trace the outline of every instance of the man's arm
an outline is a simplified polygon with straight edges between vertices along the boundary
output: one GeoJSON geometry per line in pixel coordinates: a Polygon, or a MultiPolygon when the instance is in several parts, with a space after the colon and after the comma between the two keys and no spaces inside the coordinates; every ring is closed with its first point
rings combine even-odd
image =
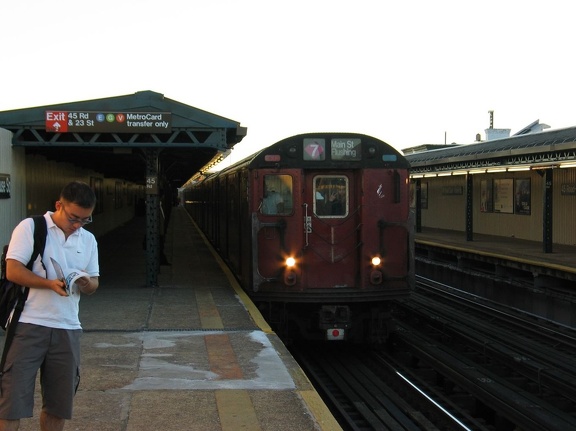
{"type": "Polygon", "coordinates": [[[89,295],[93,294],[99,286],[99,277],[83,277],[75,281],[82,293],[89,295]]]}
{"type": "Polygon", "coordinates": [[[65,289],[65,285],[64,281],[56,279],[50,280],[35,274],[31,271],[23,264],[17,260],[13,259],[6,259],[6,275],[7,279],[17,284],[31,288],[48,289],[52,290],[61,296],[68,296],[65,289]]]}

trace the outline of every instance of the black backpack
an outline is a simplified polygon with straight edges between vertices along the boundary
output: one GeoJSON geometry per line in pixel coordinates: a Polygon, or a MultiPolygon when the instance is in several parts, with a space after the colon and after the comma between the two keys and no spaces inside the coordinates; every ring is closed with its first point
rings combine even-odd
{"type": "MultiPolygon", "coordinates": [[[[14,336],[15,329],[29,292],[29,287],[24,288],[6,279],[6,257],[8,245],[3,246],[3,252],[1,260],[0,289],[0,326],[6,330],[5,343],[0,365],[0,379],[4,371],[4,366],[10,345],[14,336]],[[12,310],[15,310],[9,325],[8,324],[9,317],[12,310]]],[[[34,262],[40,254],[42,259],[46,242],[47,230],[47,225],[44,216],[33,216],[34,224],[34,245],[33,252],[26,268],[31,270],[34,262]]]]}
{"type": "MultiPolygon", "coordinates": [[[[0,326],[6,330],[10,314],[15,309],[12,321],[17,322],[22,311],[29,292],[28,286],[24,288],[6,279],[6,256],[9,245],[4,245],[1,262],[0,287],[0,326]]],[[[44,216],[33,216],[34,224],[34,247],[33,252],[26,268],[31,270],[34,262],[37,259],[38,255],[42,256],[45,248],[47,232],[47,225],[44,216]]]]}

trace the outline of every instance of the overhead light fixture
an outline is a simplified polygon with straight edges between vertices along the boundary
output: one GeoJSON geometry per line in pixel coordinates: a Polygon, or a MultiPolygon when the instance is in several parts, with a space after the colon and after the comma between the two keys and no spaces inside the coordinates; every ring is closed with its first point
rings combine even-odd
{"type": "Polygon", "coordinates": [[[562,168],[571,168],[576,167],[576,162],[568,162],[566,163],[560,163],[559,167],[562,168]]]}
{"type": "Polygon", "coordinates": [[[526,171],[530,170],[530,166],[526,165],[519,165],[521,166],[516,166],[508,167],[507,170],[508,172],[521,171],[526,171]]]}
{"type": "Polygon", "coordinates": [[[452,174],[452,172],[440,172],[435,175],[439,177],[444,176],[451,176],[452,174]]]}
{"type": "Polygon", "coordinates": [[[543,163],[545,164],[541,164],[533,165],[531,166],[531,170],[541,170],[554,169],[559,167],[559,165],[557,164],[549,164],[543,163]]]}
{"type": "Polygon", "coordinates": [[[488,173],[505,172],[506,170],[506,168],[502,167],[499,167],[495,168],[488,168],[487,171],[488,173]]]}
{"type": "Polygon", "coordinates": [[[486,169],[473,169],[468,171],[469,174],[478,174],[485,173],[486,171],[486,169]]]}

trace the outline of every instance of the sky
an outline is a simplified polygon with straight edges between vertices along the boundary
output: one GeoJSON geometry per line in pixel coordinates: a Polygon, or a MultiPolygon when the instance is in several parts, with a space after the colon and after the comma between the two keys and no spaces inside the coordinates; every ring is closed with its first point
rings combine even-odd
{"type": "Polygon", "coordinates": [[[363,133],[382,139],[399,150],[425,144],[470,143],[489,126],[489,110],[494,111],[494,127],[511,129],[511,135],[537,119],[555,129],[576,126],[576,88],[574,70],[573,0],[434,0],[299,0],[285,1],[263,0],[99,0],[4,0],[0,6],[0,111],[119,96],[149,89],[177,101],[235,121],[248,128],[248,135],[235,146],[228,164],[284,138],[300,133],[333,131],[363,133]]]}

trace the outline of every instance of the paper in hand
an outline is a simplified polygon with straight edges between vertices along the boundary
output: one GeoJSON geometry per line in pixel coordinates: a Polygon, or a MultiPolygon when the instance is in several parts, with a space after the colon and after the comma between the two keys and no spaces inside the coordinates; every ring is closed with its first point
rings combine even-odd
{"type": "Polygon", "coordinates": [[[69,274],[65,276],[63,270],[61,266],[55,259],[51,258],[52,263],[58,278],[58,279],[62,280],[65,284],[65,289],[68,295],[72,294],[71,288],[76,281],[80,278],[85,277],[90,277],[87,273],[80,271],[76,270],[72,270],[69,274]]]}

